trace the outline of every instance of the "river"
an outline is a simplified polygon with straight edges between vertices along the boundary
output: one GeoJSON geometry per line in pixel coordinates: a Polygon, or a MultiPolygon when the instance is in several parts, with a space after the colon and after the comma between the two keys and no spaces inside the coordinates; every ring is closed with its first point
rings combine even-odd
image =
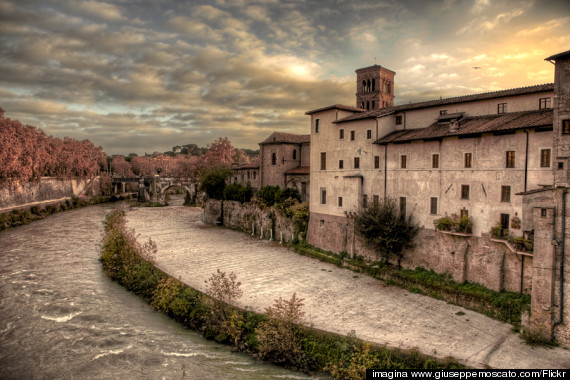
{"type": "MultiPolygon", "coordinates": [[[[199,334],[186,329],[150,307],[142,300],[110,280],[102,270],[98,257],[105,215],[112,209],[113,205],[100,205],[59,213],[31,224],[0,232],[0,379],[235,379],[270,379],[281,378],[304,379],[308,376],[255,360],[244,354],[233,352],[231,348],[205,339],[199,334]]],[[[174,197],[172,204],[182,203],[180,197],[174,197]]]]}

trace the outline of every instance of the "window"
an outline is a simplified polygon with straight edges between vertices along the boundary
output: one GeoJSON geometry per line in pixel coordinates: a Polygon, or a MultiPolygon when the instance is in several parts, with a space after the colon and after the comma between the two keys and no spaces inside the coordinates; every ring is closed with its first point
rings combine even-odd
{"type": "Polygon", "coordinates": [[[295,148],[293,151],[292,159],[295,160],[296,160],[297,152],[295,148]]]}
{"type": "Polygon", "coordinates": [[[359,169],[359,157],[354,157],[354,169],[359,169]]]}
{"type": "Polygon", "coordinates": [[[501,227],[503,230],[503,235],[508,235],[509,224],[510,216],[509,214],[500,214],[500,219],[501,227]]]}
{"type": "Polygon", "coordinates": [[[510,186],[501,186],[501,202],[510,202],[510,198],[511,188],[510,186]]]}
{"type": "Polygon", "coordinates": [[[339,169],[343,169],[344,164],[343,166],[343,160],[339,160],[339,169]]]}
{"type": "Polygon", "coordinates": [[[254,171],[253,174],[253,179],[256,179],[256,171],[254,171]]]}
{"type": "Polygon", "coordinates": [[[430,200],[430,214],[435,215],[437,214],[437,207],[438,201],[437,197],[431,197],[430,200]]]}
{"type": "Polygon", "coordinates": [[[549,149],[543,149],[541,150],[540,161],[540,167],[549,168],[551,165],[551,150],[549,149]]]}
{"type": "Polygon", "coordinates": [[[320,227],[323,228],[325,223],[324,224],[324,220],[321,219],[320,222],[320,227]]]}
{"type": "Polygon", "coordinates": [[[467,211],[464,207],[461,211],[460,209],[460,216],[461,218],[466,217],[468,217],[469,213],[468,215],[468,209],[467,211]]]}
{"type": "Polygon", "coordinates": [[[440,117],[441,115],[445,115],[447,114],[447,110],[440,110],[439,113],[440,117]]]}
{"type": "Polygon", "coordinates": [[[319,119],[316,119],[315,122],[315,133],[319,133],[319,119]]]}
{"type": "Polygon", "coordinates": [[[549,97],[545,98],[540,98],[539,101],[539,108],[540,110],[544,109],[548,109],[551,108],[551,98],[549,97]]]}
{"type": "Polygon", "coordinates": [[[272,165],[276,165],[276,153],[272,153],[271,157],[272,165]]]}
{"type": "Polygon", "coordinates": [[[562,123],[562,134],[570,134],[570,119],[566,120],[563,120],[562,123]]]}
{"type": "Polygon", "coordinates": [[[562,162],[558,162],[558,170],[563,170],[564,168],[564,163],[562,162]]]}
{"type": "Polygon", "coordinates": [[[367,139],[371,139],[372,137],[372,130],[367,130],[367,139]]]}
{"type": "Polygon", "coordinates": [[[343,203],[343,199],[342,197],[338,197],[338,207],[342,207],[343,203]]]}
{"type": "Polygon", "coordinates": [[[350,131],[350,140],[353,141],[355,140],[355,131],[350,131]]]}
{"type": "Polygon", "coordinates": [[[378,169],[380,166],[379,156],[374,156],[374,168],[378,169]]]}
{"type": "Polygon", "coordinates": [[[502,114],[507,112],[507,103],[499,103],[497,107],[497,112],[498,114],[502,114]]]}
{"type": "Polygon", "coordinates": [[[339,132],[339,139],[344,139],[344,129],[340,129],[339,132]]]}
{"type": "Polygon", "coordinates": [[[406,168],[407,161],[407,157],[406,155],[402,155],[401,158],[401,168],[406,168]]]}
{"type": "Polygon", "coordinates": [[[461,188],[461,199],[469,200],[469,185],[462,185],[461,188]]]}
{"type": "Polygon", "coordinates": [[[320,170],[326,170],[326,152],[321,152],[321,166],[320,170]]]}
{"type": "Polygon", "coordinates": [[[513,151],[507,151],[506,154],[506,168],[514,168],[515,166],[515,152],[513,151]]]}
{"type": "Polygon", "coordinates": [[[321,194],[320,200],[320,204],[326,204],[326,188],[321,188],[320,191],[320,196],[321,194]]]}
{"type": "Polygon", "coordinates": [[[372,108],[373,110],[375,106],[375,102],[373,100],[371,103],[372,108]]]}
{"type": "Polygon", "coordinates": [[[541,217],[547,217],[547,209],[543,208],[541,210],[541,217]]]}
{"type": "Polygon", "coordinates": [[[438,168],[439,166],[439,154],[433,154],[432,157],[432,168],[438,168]]]}
{"type": "Polygon", "coordinates": [[[396,125],[401,125],[402,123],[402,116],[396,116],[396,125]]]}
{"type": "Polygon", "coordinates": [[[406,198],[404,197],[400,197],[399,200],[400,201],[399,204],[400,217],[405,218],[406,214],[406,198]]]}
{"type": "Polygon", "coordinates": [[[464,167],[467,168],[471,168],[472,166],[472,153],[465,153],[464,158],[464,167]]]}
{"type": "Polygon", "coordinates": [[[247,178],[249,181],[250,177],[250,173],[248,170],[247,174],[247,178]]]}
{"type": "Polygon", "coordinates": [[[363,208],[367,208],[368,206],[367,196],[368,195],[364,194],[362,196],[362,206],[363,208]]]}

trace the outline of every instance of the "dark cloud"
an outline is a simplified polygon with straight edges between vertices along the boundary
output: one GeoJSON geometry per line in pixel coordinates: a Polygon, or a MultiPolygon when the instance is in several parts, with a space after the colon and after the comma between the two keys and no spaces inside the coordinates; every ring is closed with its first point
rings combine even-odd
{"type": "Polygon", "coordinates": [[[203,1],[183,2],[172,0],[148,1],[138,0],[46,0],[42,2],[22,0],[0,0],[0,106],[6,110],[8,116],[42,128],[49,134],[90,139],[110,153],[163,151],[182,143],[208,144],[219,136],[227,136],[235,145],[252,148],[274,130],[307,134],[309,123],[304,111],[336,103],[354,105],[354,72],[356,68],[378,63],[396,71],[396,100],[402,103],[551,81],[552,71],[541,59],[570,47],[570,24],[567,1],[554,1],[546,8],[533,1],[490,2],[485,0],[424,2],[414,1],[337,1],[334,6],[318,1],[203,1]],[[476,65],[484,68],[475,74],[471,68],[476,65]]]}

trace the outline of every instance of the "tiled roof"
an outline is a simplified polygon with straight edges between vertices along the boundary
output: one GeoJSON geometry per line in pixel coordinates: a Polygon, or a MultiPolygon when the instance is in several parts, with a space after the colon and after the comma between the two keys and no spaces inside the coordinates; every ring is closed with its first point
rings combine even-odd
{"type": "Polygon", "coordinates": [[[284,174],[300,174],[298,175],[304,174],[309,175],[310,173],[310,166],[299,166],[299,167],[289,170],[284,174]]]}
{"type": "Polygon", "coordinates": [[[305,115],[309,115],[315,113],[325,111],[331,109],[337,109],[356,112],[363,112],[364,110],[360,108],[349,106],[339,104],[335,104],[335,105],[328,106],[313,110],[312,110],[305,112],[305,115]]]}
{"type": "Polygon", "coordinates": [[[511,89],[477,94],[434,100],[422,102],[405,104],[392,107],[383,108],[376,110],[364,112],[356,115],[351,115],[334,122],[340,123],[354,120],[379,117],[394,113],[416,109],[453,104],[492,99],[506,97],[524,95],[543,92],[553,91],[555,85],[551,84],[545,84],[511,89]]]}
{"type": "Polygon", "coordinates": [[[259,169],[259,160],[258,162],[257,160],[250,163],[239,164],[235,166],[232,166],[232,169],[259,169]]]}
{"type": "Polygon", "coordinates": [[[382,138],[378,139],[375,143],[379,144],[400,143],[422,140],[438,139],[445,137],[477,135],[481,133],[498,132],[504,132],[527,128],[531,128],[552,127],[553,119],[553,110],[548,110],[515,112],[511,113],[490,115],[471,117],[463,117],[459,122],[459,128],[454,131],[450,131],[449,123],[442,123],[436,122],[425,128],[397,131],[389,134],[382,138]]]}
{"type": "Polygon", "coordinates": [[[545,60],[549,61],[553,61],[552,60],[556,61],[557,59],[566,58],[569,56],[570,56],[570,50],[557,54],[553,55],[545,59],[545,60]]]}
{"type": "Polygon", "coordinates": [[[294,143],[295,144],[310,143],[310,135],[304,135],[294,134],[279,132],[274,132],[266,139],[258,145],[269,144],[294,143]]]}

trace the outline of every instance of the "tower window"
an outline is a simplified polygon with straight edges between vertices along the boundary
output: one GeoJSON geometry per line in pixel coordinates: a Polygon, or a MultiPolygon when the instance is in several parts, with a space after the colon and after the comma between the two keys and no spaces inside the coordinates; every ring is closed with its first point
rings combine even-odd
{"type": "Polygon", "coordinates": [[[563,120],[562,123],[562,134],[570,134],[570,119],[566,120],[563,120]]]}
{"type": "Polygon", "coordinates": [[[354,169],[359,169],[359,157],[354,157],[354,169]]]}
{"type": "Polygon", "coordinates": [[[326,205],[326,188],[321,188],[320,191],[321,189],[320,203],[324,205],[325,203],[326,205]]]}
{"type": "Polygon", "coordinates": [[[293,151],[292,159],[295,160],[296,160],[297,156],[297,152],[295,148],[293,151]]]}
{"type": "Polygon", "coordinates": [[[439,154],[433,154],[432,157],[432,168],[439,168],[439,154]]]}
{"type": "Polygon", "coordinates": [[[276,153],[272,153],[271,157],[272,165],[276,165],[276,153]]]}
{"type": "Polygon", "coordinates": [[[407,157],[406,155],[402,155],[401,158],[401,168],[403,169],[407,167],[407,157]]]}
{"type": "Polygon", "coordinates": [[[339,160],[339,169],[343,169],[344,164],[343,166],[343,160],[339,160]]]}
{"type": "Polygon", "coordinates": [[[372,79],[372,91],[375,91],[375,79],[372,79]]]}

